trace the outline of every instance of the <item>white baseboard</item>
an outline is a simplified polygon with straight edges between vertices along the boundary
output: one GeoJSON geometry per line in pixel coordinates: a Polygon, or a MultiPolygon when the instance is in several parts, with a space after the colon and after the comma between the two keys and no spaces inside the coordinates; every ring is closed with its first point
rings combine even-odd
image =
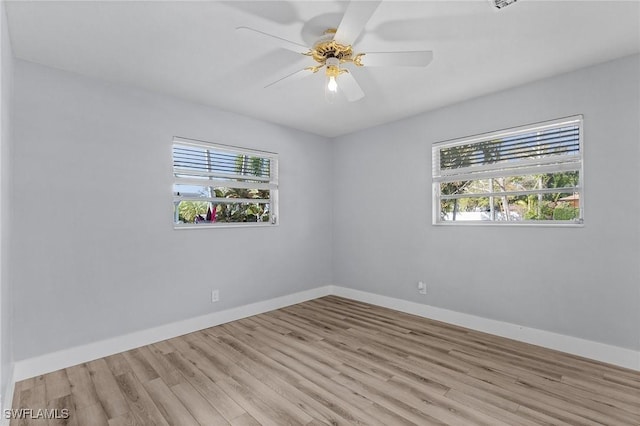
{"type": "MultiPolygon", "coordinates": [[[[338,286],[330,285],[254,303],[124,335],[15,362],[10,388],[12,393],[15,382],[125,351],[206,328],[266,312],[328,295],[340,296],[480,331],[577,355],[623,367],[640,371],[640,352],[601,343],[462,313],[427,305],[338,286]]],[[[7,393],[6,398],[13,397],[7,393]]]]}
{"type": "Polygon", "coordinates": [[[326,286],[300,292],[246,305],[193,318],[92,343],[63,350],[23,360],[17,361],[14,368],[14,379],[18,381],[111,355],[182,335],[206,328],[255,315],[328,295],[332,286],[326,286]]]}
{"type": "Polygon", "coordinates": [[[1,406],[2,412],[0,418],[0,426],[9,426],[10,422],[10,418],[5,418],[5,413],[12,408],[12,405],[14,394],[16,380],[15,379],[15,368],[12,364],[9,374],[9,377],[5,391],[5,393],[2,397],[1,402],[2,400],[1,406]]]}
{"type": "Polygon", "coordinates": [[[499,336],[548,348],[640,371],[640,351],[633,350],[551,332],[471,315],[423,304],[362,291],[338,286],[331,286],[331,294],[428,318],[499,336]]]}

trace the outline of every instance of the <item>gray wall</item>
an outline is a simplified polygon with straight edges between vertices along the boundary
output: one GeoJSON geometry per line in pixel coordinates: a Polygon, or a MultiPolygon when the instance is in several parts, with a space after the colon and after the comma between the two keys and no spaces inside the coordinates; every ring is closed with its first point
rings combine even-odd
{"type": "Polygon", "coordinates": [[[337,138],[334,147],[334,284],[352,288],[633,349],[640,350],[640,240],[638,183],[640,179],[640,120],[639,56],[634,56],[465,102],[398,122],[337,138]],[[584,114],[585,224],[584,228],[520,227],[439,227],[431,225],[431,144],[436,142],[575,114],[584,114]],[[428,295],[420,296],[415,288],[419,279],[428,283],[428,295]]]}
{"type": "Polygon", "coordinates": [[[18,360],[216,311],[331,284],[331,218],[323,204],[330,198],[331,142],[326,139],[214,109],[15,60],[15,134],[14,171],[15,213],[13,224],[14,287],[15,321],[15,356],[18,360]],[[280,154],[280,226],[266,228],[173,230],[171,145],[173,135],[272,151],[280,154]],[[221,302],[211,304],[211,289],[220,289],[221,302]]]}
{"type": "Polygon", "coordinates": [[[0,1],[0,242],[0,364],[0,395],[5,396],[7,391],[7,385],[13,362],[12,354],[13,348],[12,329],[11,284],[9,269],[10,216],[11,163],[10,158],[11,132],[11,112],[13,65],[13,61],[5,10],[5,3],[0,1]]]}
{"type": "Polygon", "coordinates": [[[387,125],[330,140],[199,105],[15,60],[12,245],[12,266],[14,314],[15,359],[23,359],[211,312],[333,283],[339,285],[629,348],[640,349],[640,233],[637,221],[640,147],[638,55],[477,99],[387,125]],[[435,227],[431,225],[430,152],[432,142],[576,114],[585,114],[585,226],[581,228],[519,227],[435,227]],[[171,139],[174,135],[276,151],[280,154],[280,227],[173,231],[171,223],[171,139]],[[419,279],[428,282],[429,294],[419,297],[414,286],[419,279]],[[212,305],[209,300],[211,288],[220,288],[221,302],[212,305]]]}

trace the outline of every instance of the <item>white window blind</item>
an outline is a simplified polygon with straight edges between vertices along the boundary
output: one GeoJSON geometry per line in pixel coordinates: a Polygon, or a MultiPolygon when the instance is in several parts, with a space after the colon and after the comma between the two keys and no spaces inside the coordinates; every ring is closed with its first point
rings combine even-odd
{"type": "Polygon", "coordinates": [[[540,223],[582,223],[583,213],[582,181],[583,177],[582,152],[582,115],[434,144],[432,150],[432,158],[434,206],[434,223],[465,222],[540,223]]]}
{"type": "Polygon", "coordinates": [[[277,223],[278,159],[277,154],[179,138],[174,138],[173,149],[173,167],[174,183],[173,187],[174,223],[175,227],[206,227],[237,224],[268,225],[277,223]]]}

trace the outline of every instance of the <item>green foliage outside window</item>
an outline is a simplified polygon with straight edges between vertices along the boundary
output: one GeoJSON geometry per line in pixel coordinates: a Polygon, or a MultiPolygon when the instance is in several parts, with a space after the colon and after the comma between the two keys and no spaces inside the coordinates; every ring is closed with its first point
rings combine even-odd
{"type": "Polygon", "coordinates": [[[579,208],[571,207],[556,207],[553,211],[553,220],[571,220],[575,219],[579,217],[579,208]]]}
{"type": "MultiPolygon", "coordinates": [[[[220,222],[225,223],[248,222],[269,222],[270,218],[269,203],[261,202],[252,203],[244,201],[236,202],[215,203],[208,201],[200,201],[184,200],[177,205],[178,213],[178,220],[183,223],[220,222]]],[[[202,186],[199,195],[205,198],[213,197],[217,198],[251,200],[271,200],[270,190],[226,187],[218,187],[202,186]]],[[[243,155],[237,155],[235,161],[235,173],[246,176],[246,179],[238,179],[238,181],[251,181],[251,176],[262,177],[268,177],[270,173],[270,163],[268,159],[243,155]]]]}

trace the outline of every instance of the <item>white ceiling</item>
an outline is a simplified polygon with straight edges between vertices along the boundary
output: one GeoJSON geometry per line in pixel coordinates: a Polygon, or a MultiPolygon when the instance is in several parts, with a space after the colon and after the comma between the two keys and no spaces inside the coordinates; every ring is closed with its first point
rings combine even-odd
{"type": "Polygon", "coordinates": [[[560,1],[522,0],[501,10],[494,9],[488,0],[464,1],[402,1],[386,0],[379,6],[355,45],[355,51],[433,50],[435,60],[426,68],[357,68],[353,73],[366,93],[366,98],[352,104],[340,99],[331,105],[324,100],[323,77],[320,73],[278,88],[263,88],[269,83],[287,74],[312,64],[312,60],[293,52],[271,46],[234,30],[239,26],[248,26],[300,43],[309,44],[308,35],[339,23],[347,3],[334,1],[196,1],[143,1],[7,2],[7,12],[14,56],[53,67],[156,91],[329,137],[348,133],[528,82],[640,52],[640,1],[560,1]]]}

